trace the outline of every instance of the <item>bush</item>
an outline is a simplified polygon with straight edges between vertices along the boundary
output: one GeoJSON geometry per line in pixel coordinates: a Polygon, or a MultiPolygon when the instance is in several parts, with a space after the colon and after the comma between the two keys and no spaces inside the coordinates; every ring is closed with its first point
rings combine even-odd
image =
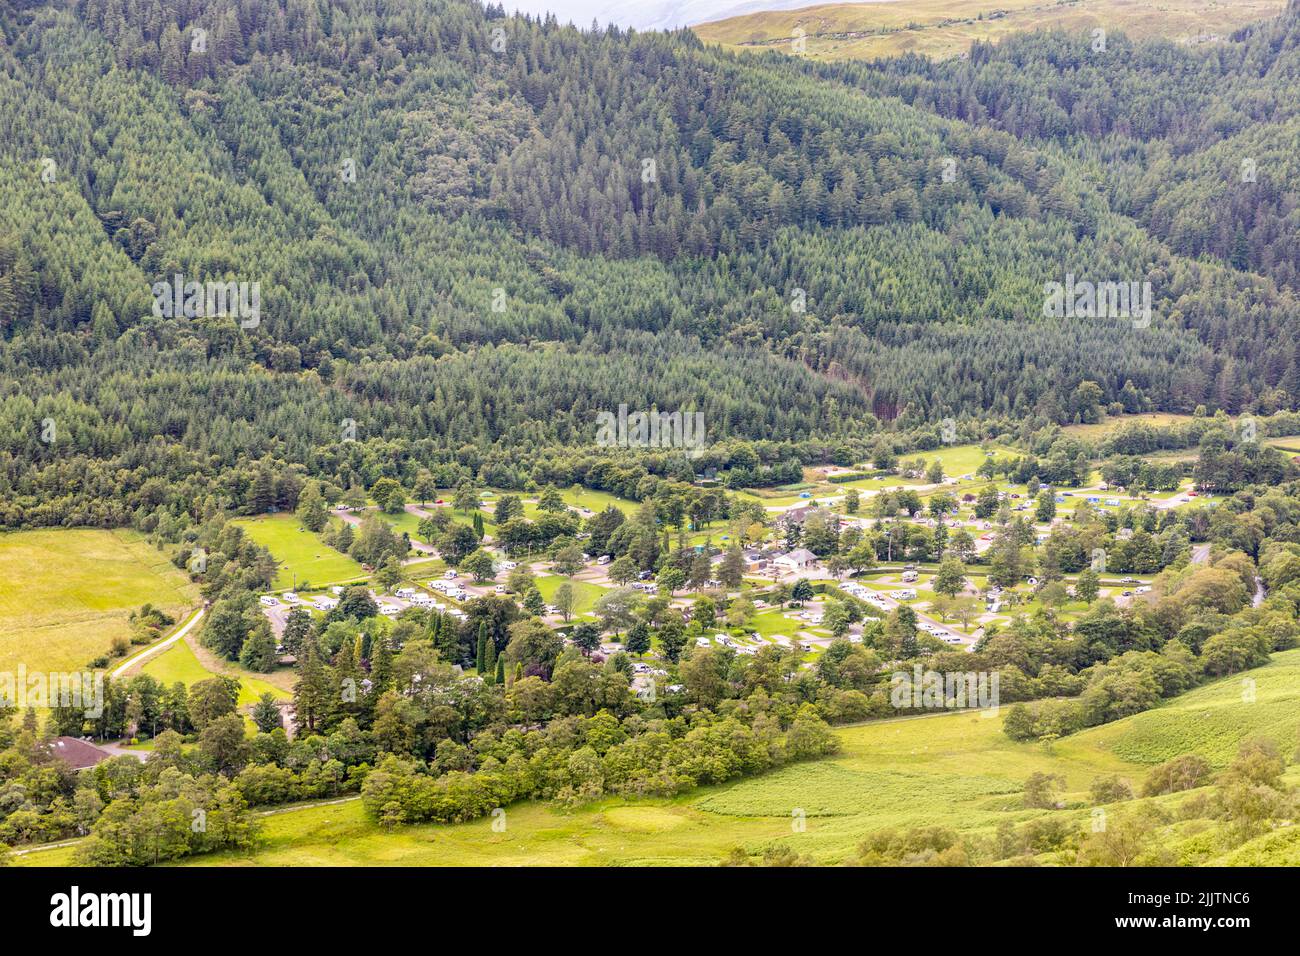
{"type": "Polygon", "coordinates": [[[1115,775],[1095,777],[1090,787],[1090,798],[1095,805],[1108,804],[1132,799],[1133,795],[1132,789],[1128,782],[1115,775]]]}
{"type": "Polygon", "coordinates": [[[1205,784],[1211,775],[1211,767],[1205,759],[1195,754],[1187,754],[1175,758],[1154,768],[1148,775],[1142,790],[1143,796],[1153,796],[1178,792],[1194,789],[1205,784]]]}

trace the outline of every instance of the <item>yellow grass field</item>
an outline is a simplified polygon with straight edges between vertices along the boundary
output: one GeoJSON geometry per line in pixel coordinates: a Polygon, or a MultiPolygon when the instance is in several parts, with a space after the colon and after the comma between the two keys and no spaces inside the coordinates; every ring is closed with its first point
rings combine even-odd
{"type": "Polygon", "coordinates": [[[42,529],[0,535],[0,670],[11,671],[23,663],[29,671],[56,671],[78,669],[109,650],[113,637],[130,635],[129,613],[150,602],[178,619],[199,600],[197,588],[159,552],[135,532],[86,529],[42,529]]]}
{"type": "Polygon", "coordinates": [[[965,53],[975,41],[995,41],[1014,32],[1053,29],[1082,32],[1098,28],[1126,33],[1137,38],[1163,37],[1178,42],[1213,42],[1246,24],[1275,15],[1285,6],[1282,0],[1068,0],[887,0],[880,2],[817,5],[795,10],[760,12],[693,26],[700,39],[732,49],[797,53],[796,38],[803,36],[807,56],[816,59],[874,59],[914,52],[944,59],[965,53]]]}

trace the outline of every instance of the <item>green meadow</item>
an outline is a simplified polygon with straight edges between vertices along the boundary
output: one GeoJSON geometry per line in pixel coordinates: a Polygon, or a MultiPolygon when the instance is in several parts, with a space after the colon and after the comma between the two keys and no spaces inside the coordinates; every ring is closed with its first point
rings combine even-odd
{"type": "MultiPolygon", "coordinates": [[[[1005,820],[1015,824],[1056,813],[1082,828],[1089,822],[1087,790],[1095,776],[1116,773],[1138,785],[1152,765],[1187,752],[1201,753],[1217,767],[1227,765],[1242,740],[1257,735],[1272,736],[1288,754],[1294,750],[1300,709],[1300,650],[1277,654],[1273,663],[1247,675],[1254,683],[1254,701],[1243,699],[1241,674],[1202,687],[1155,710],[1060,740],[1051,749],[1012,741],[1001,732],[1002,719],[968,712],[877,722],[838,729],[844,750],[833,758],[796,765],[733,784],[701,789],[675,799],[605,800],[570,812],[536,802],[507,807],[505,832],[493,832],[488,819],[454,826],[421,825],[384,829],[366,820],[358,802],[293,811],[265,819],[265,845],[254,857],[227,856],[195,862],[272,865],[636,865],[717,863],[736,845],[755,856],[779,842],[824,864],[852,862],[861,839],[881,828],[938,825],[988,833],[1005,820]],[[1026,778],[1039,771],[1064,777],[1067,809],[1052,811],[1025,809],[1020,795],[1026,778]],[[791,826],[800,815],[807,821],[802,833],[791,826]]],[[[1289,835],[1271,835],[1240,848],[1212,852],[1210,859],[1224,863],[1296,861],[1300,841],[1289,835]]],[[[1206,838],[1188,833],[1188,853],[1199,851],[1206,838]]],[[[1176,803],[1186,796],[1161,798],[1176,803]]]]}
{"type": "MultiPolygon", "coordinates": [[[[142,668],[142,672],[151,675],[165,685],[170,685],[179,681],[187,686],[218,675],[205,667],[185,640],[179,640],[165,651],[148,660],[142,668]]],[[[264,693],[269,692],[278,698],[286,699],[291,695],[265,680],[255,677],[233,664],[228,669],[232,675],[238,674],[241,685],[238,707],[251,706],[264,693]]]]}
{"type": "Polygon", "coordinates": [[[561,585],[567,582],[573,587],[575,600],[573,614],[586,614],[592,610],[596,601],[602,594],[607,593],[607,589],[591,583],[572,579],[558,574],[536,577],[535,582],[546,604],[554,604],[555,593],[561,585]]]}
{"type": "MultiPolygon", "coordinates": [[[[1153,765],[1187,752],[1201,753],[1218,769],[1228,764],[1243,739],[1271,736],[1287,755],[1295,750],[1300,714],[1300,652],[1277,653],[1269,666],[1203,686],[1154,710],[1059,740],[1051,748],[1012,741],[1001,732],[1002,717],[963,712],[880,721],[836,729],[844,749],[834,757],[795,765],[735,783],[698,789],[673,799],[606,799],[570,810],[535,801],[506,807],[506,829],[495,833],[488,818],[457,825],[411,825],[385,829],[365,818],[358,800],[284,810],[264,816],[262,845],[252,855],[222,854],[187,861],[188,865],[491,866],[546,865],[552,866],[717,864],[736,846],[755,857],[780,844],[823,864],[854,863],[860,841],[876,830],[937,825],[987,835],[1005,821],[1017,825],[1048,815],[1086,829],[1092,810],[1086,794],[1095,776],[1117,774],[1137,787],[1153,765]],[[1021,795],[1026,779],[1037,771],[1063,777],[1065,809],[1026,809],[1021,795]],[[1253,681],[1252,694],[1243,693],[1246,679],[1253,681]]],[[[1272,832],[1239,847],[1218,841],[1213,820],[1193,819],[1172,824],[1164,838],[1181,861],[1233,865],[1293,865],[1300,862],[1300,834],[1272,832]]],[[[32,852],[16,860],[21,866],[66,864],[71,849],[32,852]]],[[[1174,810],[1194,792],[1158,798],[1156,802],[1174,810]]],[[[1124,804],[1113,804],[1111,812],[1127,812],[1124,804]]]]}
{"type": "Polygon", "coordinates": [[[357,580],[365,577],[365,571],[355,560],[325,544],[318,535],[303,528],[294,514],[284,513],[259,517],[238,519],[234,523],[243,528],[252,540],[268,549],[278,565],[274,586],[278,589],[301,588],[306,581],[315,588],[357,580]]]}
{"type": "Polygon", "coordinates": [[[185,574],[135,532],[86,529],[47,529],[0,534],[0,670],[13,670],[23,663],[29,671],[61,671],[83,667],[92,659],[108,652],[114,637],[130,635],[129,614],[148,602],[179,619],[198,602],[198,591],[185,574]]]}

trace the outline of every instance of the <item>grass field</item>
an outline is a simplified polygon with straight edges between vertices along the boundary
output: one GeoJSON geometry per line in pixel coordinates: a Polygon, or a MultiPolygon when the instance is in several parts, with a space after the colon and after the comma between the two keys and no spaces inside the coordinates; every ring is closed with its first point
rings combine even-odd
{"type": "MultiPolygon", "coordinates": [[[[144,664],[141,670],[168,686],[178,681],[188,686],[200,681],[216,676],[215,672],[205,667],[185,640],[179,640],[172,646],[144,664]]],[[[260,696],[269,691],[279,699],[286,699],[291,695],[263,679],[240,673],[241,689],[238,704],[241,708],[255,703],[260,696]]],[[[230,670],[233,675],[237,670],[232,664],[230,670]]]]}
{"type": "MultiPolygon", "coordinates": [[[[558,489],[564,502],[570,506],[581,509],[585,508],[594,513],[600,512],[611,505],[621,510],[627,517],[631,517],[638,506],[638,502],[622,498],[607,492],[583,488],[566,487],[558,489]]],[[[524,515],[529,518],[536,518],[538,513],[536,494],[522,494],[518,492],[509,492],[521,496],[524,502],[524,515]]]]}
{"type": "MultiPolygon", "coordinates": [[[[1255,682],[1254,702],[1242,698],[1241,674],[1198,689],[1158,709],[1057,741],[1050,752],[1039,745],[1013,742],[1001,732],[1001,719],[968,712],[876,722],[838,729],[843,749],[836,757],[796,765],[733,784],[704,788],[674,799],[606,800],[568,812],[539,802],[507,807],[505,831],[494,832],[488,819],[457,825],[416,825],[385,829],[366,820],[359,801],[291,810],[263,818],[263,846],[252,856],[225,854],[189,861],[201,865],[468,865],[472,866],[716,864],[736,845],[753,856],[778,843],[825,864],[852,862],[863,837],[882,828],[938,825],[987,834],[1004,821],[1016,824],[1050,814],[1085,829],[1091,812],[1085,792],[1096,775],[1116,773],[1138,785],[1152,764],[1194,750],[1221,768],[1242,740],[1259,735],[1273,737],[1288,755],[1295,747],[1300,705],[1300,650],[1276,654],[1272,664],[1248,673],[1255,682]],[[1026,810],[1020,795],[1026,778],[1037,770],[1064,776],[1066,810],[1026,810]],[[797,833],[791,823],[801,813],[807,829],[797,833]]],[[[1300,863],[1300,837],[1288,830],[1268,834],[1240,847],[1216,847],[1207,828],[1177,825],[1164,838],[1186,861],[1246,865],[1300,863]]],[[[66,864],[71,850],[58,848],[17,858],[20,865],[66,864]]],[[[1176,806],[1186,793],[1160,799],[1176,806]]],[[[1298,781],[1294,767],[1287,780],[1298,781]]]]}
{"type": "Polygon", "coordinates": [[[567,582],[571,584],[574,590],[575,602],[573,613],[577,615],[585,614],[591,611],[596,600],[603,594],[608,590],[590,582],[578,581],[557,574],[553,574],[534,579],[539,591],[547,604],[554,604],[555,593],[562,584],[567,582]]]}
{"type": "Polygon", "coordinates": [[[1193,421],[1193,416],[1169,413],[1153,412],[1112,417],[1105,417],[1101,422],[1090,424],[1067,425],[1062,429],[1064,433],[1078,437],[1095,440],[1119,428],[1135,424],[1144,424],[1152,426],[1168,426],[1193,421]]]}
{"type": "MultiPolygon", "coordinates": [[[[872,493],[899,488],[927,486],[926,479],[909,479],[897,474],[836,483],[820,479],[824,472],[809,468],[804,474],[809,479],[796,485],[773,488],[752,488],[739,491],[740,495],[758,501],[770,510],[782,509],[791,505],[810,504],[843,497],[849,489],[872,493]]],[[[990,453],[997,457],[1018,456],[1025,452],[998,445],[983,446],[975,442],[904,454],[899,457],[899,464],[923,459],[927,465],[936,460],[942,461],[945,477],[959,477],[968,474],[974,474],[990,453]]],[[[956,485],[941,487],[945,491],[956,494],[987,483],[977,478],[972,482],[960,482],[956,485]]],[[[843,502],[833,504],[833,510],[843,511],[843,502]]],[[[929,491],[920,493],[923,498],[935,492],[929,491]]],[[[867,465],[858,470],[870,470],[867,465]]]]}
{"type": "Polygon", "coordinates": [[[870,59],[915,52],[943,59],[965,53],[974,41],[994,41],[1015,32],[1052,29],[1082,32],[1098,28],[1124,32],[1136,38],[1161,37],[1184,43],[1226,35],[1244,24],[1278,14],[1285,0],[1078,0],[1069,3],[1046,0],[898,0],[891,2],[817,5],[795,10],[758,12],[695,26],[694,31],[703,41],[734,49],[796,53],[795,37],[805,37],[805,55],[815,59],[870,59]]]}
{"type": "Polygon", "coordinates": [[[266,547],[279,564],[274,584],[276,588],[285,589],[309,582],[314,588],[356,580],[365,576],[364,570],[356,561],[324,544],[317,535],[304,529],[294,515],[288,513],[235,520],[255,542],[266,547]]]}
{"type": "Polygon", "coordinates": [[[1279,437],[1266,439],[1264,443],[1277,448],[1280,450],[1293,454],[1300,454],[1300,436],[1283,436],[1279,437]]]}
{"type": "Polygon", "coordinates": [[[198,601],[198,592],[185,575],[135,532],[82,529],[49,529],[0,534],[0,670],[9,671],[24,663],[29,671],[62,671],[84,667],[88,661],[107,652],[116,635],[130,636],[129,613],[147,602],[178,618],[198,601]]]}
{"type": "Polygon", "coordinates": [[[412,540],[424,541],[425,539],[419,535],[418,528],[421,518],[405,510],[397,514],[392,514],[381,511],[375,509],[374,513],[383,521],[391,526],[399,535],[404,531],[412,540]]]}

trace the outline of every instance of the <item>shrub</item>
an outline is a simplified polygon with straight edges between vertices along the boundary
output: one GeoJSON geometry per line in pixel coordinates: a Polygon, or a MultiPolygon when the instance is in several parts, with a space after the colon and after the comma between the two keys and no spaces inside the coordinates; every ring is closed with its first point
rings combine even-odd
{"type": "Polygon", "coordinates": [[[1148,774],[1142,789],[1143,796],[1153,796],[1178,792],[1194,789],[1205,784],[1211,775],[1211,767],[1205,759],[1195,754],[1187,754],[1175,758],[1156,767],[1148,774]]]}

